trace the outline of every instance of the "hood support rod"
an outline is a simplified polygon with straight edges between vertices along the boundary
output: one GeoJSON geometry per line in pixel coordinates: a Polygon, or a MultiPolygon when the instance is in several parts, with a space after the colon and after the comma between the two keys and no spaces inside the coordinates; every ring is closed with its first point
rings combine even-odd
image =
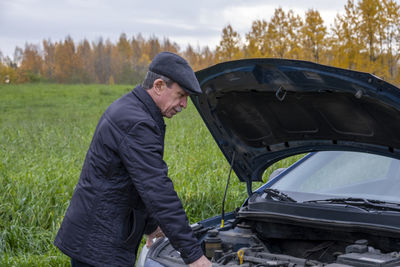
{"type": "Polygon", "coordinates": [[[225,227],[224,226],[225,209],[224,208],[225,202],[227,191],[229,184],[230,179],[233,166],[233,165],[235,158],[235,151],[233,151],[233,153],[230,168],[227,182],[226,186],[222,203],[222,207],[221,222],[221,228],[225,227]]]}
{"type": "Polygon", "coordinates": [[[248,179],[246,182],[247,187],[247,191],[249,198],[252,194],[252,179],[248,179]]]}

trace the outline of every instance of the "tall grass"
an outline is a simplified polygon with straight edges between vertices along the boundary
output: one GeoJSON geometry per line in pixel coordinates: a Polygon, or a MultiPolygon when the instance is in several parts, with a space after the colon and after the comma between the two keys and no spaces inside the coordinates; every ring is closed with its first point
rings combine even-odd
{"type": "MultiPolygon", "coordinates": [[[[84,158],[98,120],[109,104],[122,95],[132,90],[132,86],[27,84],[21,85],[0,85],[0,266],[69,266],[69,258],[65,256],[52,245],[53,240],[61,222],[80,173],[84,158]]],[[[190,102],[187,110],[170,120],[166,120],[167,130],[165,148],[165,159],[169,166],[169,175],[174,182],[175,188],[183,203],[191,222],[197,221],[219,213],[229,166],[192,104],[190,102]]],[[[245,185],[232,177],[226,203],[226,210],[232,210],[241,204],[247,195],[245,185]]],[[[293,159],[275,166],[279,167],[292,163],[293,159]]]]}

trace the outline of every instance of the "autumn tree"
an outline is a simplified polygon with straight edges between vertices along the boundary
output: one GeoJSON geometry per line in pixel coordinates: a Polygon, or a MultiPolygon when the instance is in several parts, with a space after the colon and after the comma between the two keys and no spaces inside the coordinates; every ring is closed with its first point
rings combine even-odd
{"type": "Polygon", "coordinates": [[[55,45],[49,40],[43,40],[42,44],[43,46],[43,71],[46,78],[50,81],[54,81],[55,79],[55,63],[56,65],[55,56],[56,52],[55,45]]]}
{"type": "Polygon", "coordinates": [[[17,82],[18,76],[18,75],[14,67],[13,68],[12,60],[8,57],[4,57],[1,51],[0,52],[0,84],[8,84],[17,82]]]}
{"type": "Polygon", "coordinates": [[[146,41],[140,33],[136,37],[132,37],[131,44],[133,56],[132,54],[133,77],[131,78],[136,81],[138,81],[142,80],[145,75],[147,71],[147,66],[149,65],[150,61],[150,57],[146,52],[146,41]]]}
{"type": "Polygon", "coordinates": [[[388,68],[388,72],[390,79],[394,79],[397,74],[398,76],[398,63],[400,59],[400,26],[399,28],[400,22],[400,5],[395,2],[397,1],[391,0],[383,0],[382,2],[384,10],[385,18],[387,23],[385,30],[384,28],[386,38],[384,42],[386,45],[387,62],[388,68]]]}
{"type": "Polygon", "coordinates": [[[198,69],[202,69],[210,66],[216,63],[215,54],[208,46],[204,46],[206,47],[203,47],[200,53],[200,55],[198,69]]]}
{"type": "Polygon", "coordinates": [[[311,9],[306,12],[305,17],[305,22],[301,30],[302,36],[303,48],[303,52],[306,59],[311,60],[316,62],[320,62],[320,57],[326,47],[326,42],[325,38],[327,33],[326,27],[324,26],[324,22],[320,15],[320,13],[316,10],[311,9]]]}
{"type": "Polygon", "coordinates": [[[111,45],[110,41],[106,41],[106,43],[105,44],[101,37],[97,43],[93,43],[94,64],[95,82],[106,84],[109,80],[111,75],[111,45]]]}
{"type": "Polygon", "coordinates": [[[288,25],[287,29],[288,33],[288,41],[287,39],[288,52],[287,57],[293,59],[301,59],[303,56],[303,48],[301,44],[302,42],[302,36],[301,32],[303,28],[303,24],[304,24],[300,16],[295,14],[293,10],[289,10],[287,14],[287,21],[288,25]]]}
{"type": "Polygon", "coordinates": [[[386,19],[381,17],[382,6],[380,0],[360,0],[357,7],[358,8],[361,20],[360,27],[360,31],[361,37],[365,44],[367,45],[370,64],[376,60],[376,56],[378,39],[378,35],[381,31],[380,30],[380,24],[386,19]]]}
{"type": "Polygon", "coordinates": [[[179,49],[179,45],[175,42],[171,42],[169,39],[169,38],[164,37],[161,47],[162,52],[163,51],[166,51],[174,53],[179,53],[180,47],[179,49]]]}
{"type": "Polygon", "coordinates": [[[79,78],[78,71],[79,67],[77,64],[76,52],[75,45],[73,39],[68,35],[63,42],[57,43],[55,45],[55,60],[54,75],[57,82],[61,83],[65,83],[78,82],[79,78]]]}
{"type": "Polygon", "coordinates": [[[133,36],[130,43],[132,54],[131,59],[131,63],[133,66],[137,65],[140,61],[141,55],[143,54],[142,51],[143,47],[144,39],[139,33],[137,36],[138,37],[133,36]]]}
{"type": "Polygon", "coordinates": [[[274,10],[274,14],[270,21],[268,25],[268,35],[270,47],[272,51],[272,56],[282,58],[286,57],[287,53],[289,49],[288,43],[290,42],[288,38],[289,34],[288,25],[289,27],[288,20],[286,14],[282,8],[278,8],[274,10]]]}
{"type": "Polygon", "coordinates": [[[357,9],[353,0],[348,0],[345,6],[345,15],[337,15],[334,21],[334,26],[332,30],[330,41],[330,45],[332,53],[332,61],[327,63],[340,67],[355,69],[360,65],[361,53],[364,47],[360,33],[360,29],[359,10],[357,9]]]}
{"type": "Polygon", "coordinates": [[[123,83],[128,84],[132,82],[132,61],[131,59],[133,54],[131,46],[127,38],[126,34],[122,33],[120,36],[119,40],[116,45],[112,47],[111,57],[112,67],[111,71],[114,80],[118,83],[123,83]]]}
{"type": "Polygon", "coordinates": [[[43,69],[43,60],[38,46],[36,45],[31,44],[27,44],[26,43],[25,48],[23,51],[21,65],[19,69],[19,73],[21,81],[22,82],[35,81],[39,81],[41,78],[42,73],[43,69]]]}
{"type": "Polygon", "coordinates": [[[194,69],[196,69],[196,65],[197,66],[199,61],[199,57],[198,53],[196,53],[193,47],[189,44],[188,45],[183,53],[183,56],[188,62],[192,67],[194,69]]]}
{"type": "Polygon", "coordinates": [[[243,57],[243,55],[241,45],[241,41],[240,36],[238,32],[234,31],[231,25],[228,25],[222,29],[222,39],[216,49],[216,57],[217,61],[222,62],[222,61],[238,59],[243,57]]]}
{"type": "Polygon", "coordinates": [[[264,20],[256,20],[252,22],[251,30],[245,36],[247,43],[245,47],[245,55],[247,58],[251,58],[266,57],[272,53],[268,44],[267,27],[267,22],[264,20]]]}
{"type": "Polygon", "coordinates": [[[153,36],[151,36],[147,42],[145,44],[145,52],[149,57],[150,60],[152,60],[157,54],[161,52],[161,46],[159,41],[157,37],[153,36]]]}
{"type": "Polygon", "coordinates": [[[82,83],[89,83],[94,82],[95,78],[94,65],[94,58],[92,49],[90,43],[85,39],[79,43],[77,49],[77,57],[79,61],[78,64],[79,65],[80,81],[82,83]]]}

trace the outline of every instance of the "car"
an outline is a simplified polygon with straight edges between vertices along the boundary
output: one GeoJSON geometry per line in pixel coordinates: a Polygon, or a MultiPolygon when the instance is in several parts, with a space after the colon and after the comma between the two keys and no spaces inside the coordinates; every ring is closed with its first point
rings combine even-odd
{"type": "MultiPolygon", "coordinates": [[[[190,97],[216,142],[239,179],[247,184],[248,197],[242,206],[232,212],[215,216],[192,225],[195,235],[201,242],[205,254],[215,266],[321,266],[334,267],[357,266],[400,266],[400,89],[371,74],[327,66],[304,61],[280,59],[246,59],[217,64],[196,73],[202,89],[202,95],[190,97]],[[282,159],[299,154],[306,155],[288,168],[276,170],[264,185],[253,191],[253,181],[262,181],[263,174],[268,167],[282,159]]],[[[150,266],[186,266],[166,237],[156,241],[150,249],[144,248],[139,257],[138,266],[143,266],[146,261],[150,266]]]]}

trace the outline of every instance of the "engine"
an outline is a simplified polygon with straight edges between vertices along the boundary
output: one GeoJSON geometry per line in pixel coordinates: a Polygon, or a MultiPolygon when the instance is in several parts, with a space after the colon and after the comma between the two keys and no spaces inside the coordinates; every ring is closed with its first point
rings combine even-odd
{"type": "Polygon", "coordinates": [[[204,245],[206,256],[214,262],[213,266],[239,266],[243,267],[280,266],[321,266],[334,267],[357,266],[400,266],[400,254],[397,252],[384,253],[379,249],[369,246],[368,241],[364,239],[357,240],[351,244],[341,241],[318,241],[286,239],[270,239],[269,241],[260,239],[252,230],[251,226],[243,223],[238,225],[233,229],[227,231],[209,230],[204,241],[204,245]]]}
{"type": "MultiPolygon", "coordinates": [[[[366,211],[355,207],[348,207],[344,205],[314,205],[285,201],[277,201],[264,198],[262,194],[253,194],[245,205],[236,211],[231,213],[226,218],[224,227],[220,228],[221,216],[208,219],[192,226],[196,237],[201,241],[204,253],[213,263],[214,267],[230,266],[253,267],[278,266],[315,266],[338,267],[354,266],[367,267],[385,267],[400,266],[400,234],[398,226],[399,212],[366,211]]],[[[147,256],[165,266],[185,266],[179,254],[170,244],[167,240],[160,240],[147,256]]]]}
{"type": "MultiPolygon", "coordinates": [[[[369,234],[351,233],[339,233],[334,230],[322,232],[312,228],[279,224],[275,225],[270,223],[249,221],[243,221],[237,224],[229,224],[224,228],[211,227],[205,228],[199,225],[195,231],[198,236],[202,236],[202,243],[205,254],[212,262],[214,267],[228,266],[233,267],[240,267],[293,266],[324,266],[328,267],[371,266],[389,267],[400,266],[400,253],[390,249],[400,245],[399,241],[384,237],[377,237],[369,234]]],[[[185,266],[178,252],[172,248],[167,239],[156,242],[156,248],[150,253],[149,257],[165,266],[185,266]]]]}

